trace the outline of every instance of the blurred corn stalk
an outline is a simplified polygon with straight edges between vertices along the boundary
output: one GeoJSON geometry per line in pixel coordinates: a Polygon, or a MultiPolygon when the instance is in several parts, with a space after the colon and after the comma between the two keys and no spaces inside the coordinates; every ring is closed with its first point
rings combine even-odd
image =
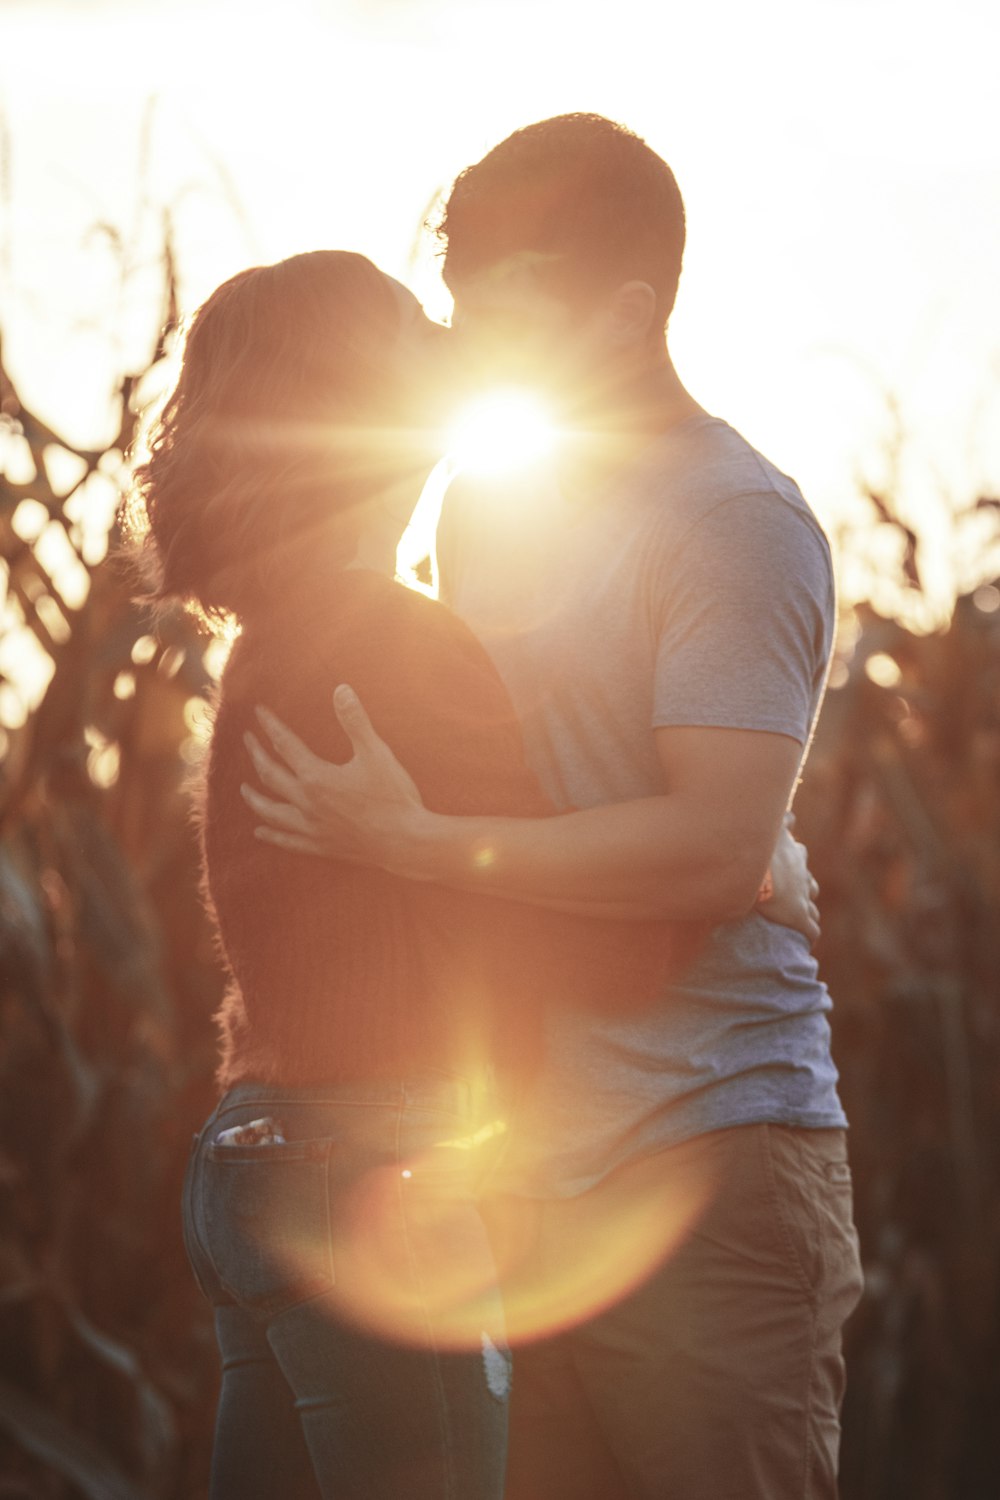
{"type": "MultiPolygon", "coordinates": [[[[195,860],[182,779],[204,730],[209,677],[205,646],[181,619],[164,622],[155,636],[130,598],[130,579],[106,554],[136,418],[137,375],[121,380],[120,431],[101,452],[76,449],[25,407],[7,373],[0,348],[0,1063],[0,1494],[109,1500],[200,1494],[216,1370],[210,1335],[179,1241],[178,1202],[190,1131],[211,1094],[213,1043],[209,1021],[219,985],[197,897],[195,860]]],[[[168,231],[164,251],[164,336],[152,360],[159,361],[177,320],[176,274],[168,231]]]]}
{"type": "MultiPolygon", "coordinates": [[[[822,890],[821,967],[835,1000],[834,1049],[850,1120],[857,1214],[867,1275],[866,1295],[848,1331],[849,1374],[842,1467],[843,1500],[982,1500],[1000,1493],[1000,1451],[994,1414],[1000,1397],[1000,1162],[996,1128],[1000,1073],[1000,588],[983,582],[961,597],[946,630],[918,636],[864,606],[847,622],[806,780],[796,802],[799,826],[822,890]]],[[[873,526],[899,529],[899,589],[921,588],[917,541],[883,496],[872,495],[873,526]]],[[[971,535],[989,538],[979,558],[995,556],[997,502],[987,497],[956,516],[954,546],[959,555],[971,535]]]]}

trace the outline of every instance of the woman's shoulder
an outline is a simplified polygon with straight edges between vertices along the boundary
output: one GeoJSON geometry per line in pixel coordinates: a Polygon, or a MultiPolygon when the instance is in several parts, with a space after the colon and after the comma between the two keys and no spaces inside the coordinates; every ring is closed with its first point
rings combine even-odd
{"type": "Polygon", "coordinates": [[[432,596],[368,569],[349,569],[332,576],[325,590],[249,627],[236,643],[221,683],[220,714],[241,717],[246,706],[263,702],[298,719],[328,712],[332,691],[342,683],[357,690],[374,721],[407,737],[416,726],[415,709],[448,719],[460,705],[473,718],[484,716],[494,722],[514,715],[506,691],[485,648],[461,619],[432,596]]]}

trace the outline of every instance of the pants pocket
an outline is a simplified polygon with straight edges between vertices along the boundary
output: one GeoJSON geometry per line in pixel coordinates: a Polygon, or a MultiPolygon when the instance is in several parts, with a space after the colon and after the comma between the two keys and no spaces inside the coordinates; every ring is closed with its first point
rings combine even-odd
{"type": "Polygon", "coordinates": [[[335,1279],[331,1241],[329,1165],[335,1142],[323,1139],[259,1145],[207,1145],[204,1149],[200,1188],[199,1236],[224,1287],[239,1304],[266,1318],[302,1301],[331,1290],[335,1279]]]}
{"type": "Polygon", "coordinates": [[[803,1290],[811,1297],[831,1294],[830,1280],[841,1280],[846,1266],[857,1260],[856,1239],[852,1218],[852,1187],[844,1132],[831,1130],[815,1131],[770,1125],[766,1127],[767,1168],[773,1197],[773,1209],[803,1290]]]}

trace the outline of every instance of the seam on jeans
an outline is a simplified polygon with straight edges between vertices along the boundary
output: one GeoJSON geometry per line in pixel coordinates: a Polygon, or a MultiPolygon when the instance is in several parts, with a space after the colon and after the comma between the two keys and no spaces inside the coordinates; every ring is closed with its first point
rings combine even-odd
{"type": "MultiPolygon", "coordinates": [[[[216,1108],[203,1129],[202,1134],[206,1133],[210,1125],[218,1125],[231,1113],[238,1113],[250,1108],[276,1112],[286,1108],[338,1108],[350,1111],[388,1112],[398,1107],[398,1103],[390,1098],[376,1100],[339,1100],[331,1098],[312,1100],[290,1097],[286,1098],[250,1098],[227,1105],[224,1109],[216,1108]]],[[[465,1122],[468,1118],[468,1111],[419,1103],[410,1109],[410,1117],[419,1116],[449,1121],[449,1129],[453,1122],[465,1122]]],[[[400,1085],[400,1089],[405,1091],[405,1083],[400,1085]]]]}
{"type": "Polygon", "coordinates": [[[460,1500],[455,1493],[452,1447],[448,1427],[445,1392],[441,1372],[439,1352],[434,1339],[424,1282],[419,1272],[417,1258],[410,1238],[405,1199],[404,1180],[401,1169],[403,1117],[407,1106],[405,1085],[401,1083],[396,1123],[395,1157],[398,1170],[395,1175],[400,1214],[401,1229],[409,1267],[419,1294],[437,1398],[439,1432],[441,1444],[443,1477],[445,1488],[442,1500],[460,1500]]]}
{"type": "Polygon", "coordinates": [[[773,1215],[777,1223],[797,1281],[812,1307],[817,1303],[817,1293],[810,1285],[808,1276],[797,1251],[782,1207],[775,1174],[771,1150],[770,1124],[765,1123],[760,1138],[759,1152],[771,1199],[773,1215]]]}
{"type": "Polygon", "coordinates": [[[197,1283],[203,1294],[213,1308],[238,1302],[234,1294],[220,1275],[214,1259],[203,1241],[199,1228],[200,1221],[203,1217],[204,1189],[203,1153],[205,1126],[202,1131],[198,1146],[192,1153],[185,1178],[184,1191],[186,1195],[185,1212],[182,1218],[182,1235],[186,1236],[189,1232],[193,1244],[210,1270],[219,1290],[223,1295],[223,1301],[219,1302],[209,1289],[202,1285],[201,1273],[197,1269],[197,1260],[188,1251],[188,1257],[197,1283]]]}
{"type": "Polygon", "coordinates": [[[327,1106],[355,1109],[390,1110],[394,1107],[393,1100],[388,1098],[376,1101],[370,1100],[338,1100],[334,1098],[325,1098],[314,1100],[283,1096],[279,1098],[249,1098],[232,1103],[223,1108],[216,1108],[208,1123],[223,1118],[230,1113],[241,1111],[249,1107],[273,1110],[279,1108],[283,1105],[295,1107],[321,1108],[327,1106]]]}

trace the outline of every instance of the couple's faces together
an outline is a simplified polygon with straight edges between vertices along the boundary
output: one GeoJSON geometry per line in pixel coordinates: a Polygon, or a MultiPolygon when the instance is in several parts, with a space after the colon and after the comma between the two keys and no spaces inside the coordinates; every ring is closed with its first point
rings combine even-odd
{"type": "Polygon", "coordinates": [[[548,392],[553,382],[558,351],[565,346],[572,331],[569,308],[533,285],[529,276],[501,278],[487,274],[454,292],[454,309],[449,327],[429,320],[417,298],[402,283],[386,277],[397,302],[400,319],[395,355],[402,379],[422,398],[420,414],[430,426],[447,424],[463,402],[490,387],[516,385],[548,392]]]}
{"type": "Polygon", "coordinates": [[[537,392],[555,409],[577,406],[595,374],[648,349],[655,322],[656,298],[653,288],[639,281],[627,282],[583,312],[550,290],[539,273],[537,254],[529,253],[483,270],[452,289],[454,306],[450,329],[429,319],[415,295],[399,281],[386,277],[398,304],[400,321],[396,353],[403,379],[423,397],[427,418],[448,421],[462,401],[498,386],[516,386],[537,392]]]}
{"type": "Polygon", "coordinates": [[[429,319],[415,295],[401,283],[385,275],[398,307],[399,320],[393,356],[399,381],[407,392],[409,438],[392,446],[399,460],[395,483],[384,474],[371,525],[369,550],[383,556],[394,549],[410,517],[423,481],[445,448],[445,430],[465,402],[498,387],[516,387],[539,394],[553,418],[569,427],[586,420],[614,371],[648,356],[656,338],[656,294],[645,282],[627,282],[584,312],[552,292],[538,275],[537,255],[529,254],[487,269],[452,289],[454,306],[450,329],[429,319]]]}

